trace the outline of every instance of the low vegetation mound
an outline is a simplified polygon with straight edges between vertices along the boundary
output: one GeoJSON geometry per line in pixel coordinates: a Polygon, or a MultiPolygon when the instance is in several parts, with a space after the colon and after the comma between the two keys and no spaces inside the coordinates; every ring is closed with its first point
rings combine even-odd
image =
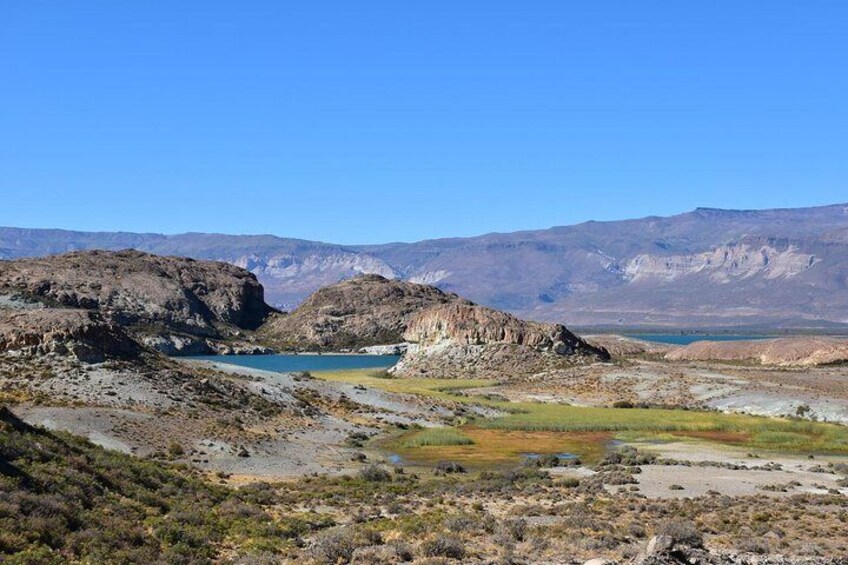
{"type": "Polygon", "coordinates": [[[665,355],[666,359],[674,361],[683,360],[706,360],[736,362],[753,362],[765,365],[788,366],[807,366],[833,364],[848,362],[848,339],[824,337],[793,337],[773,339],[728,341],[699,341],[670,351],[665,355]]]}

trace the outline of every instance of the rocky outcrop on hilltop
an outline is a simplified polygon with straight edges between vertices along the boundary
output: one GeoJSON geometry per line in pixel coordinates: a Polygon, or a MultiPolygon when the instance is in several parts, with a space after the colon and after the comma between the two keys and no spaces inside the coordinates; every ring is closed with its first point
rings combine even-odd
{"type": "Polygon", "coordinates": [[[25,357],[47,355],[69,356],[83,362],[100,362],[109,359],[133,359],[141,354],[142,348],[117,325],[103,319],[97,312],[77,309],[46,309],[0,310],[0,354],[25,357]]]}
{"type": "Polygon", "coordinates": [[[263,337],[278,343],[300,348],[317,349],[334,349],[398,343],[403,341],[403,335],[412,317],[428,307],[452,303],[472,304],[458,296],[431,286],[388,279],[379,275],[363,275],[321,289],[312,294],[300,307],[288,314],[274,316],[261,330],[263,337]]]}
{"type": "Polygon", "coordinates": [[[458,303],[431,307],[417,313],[411,317],[403,337],[407,341],[427,346],[449,343],[460,345],[481,345],[502,344],[524,346],[538,351],[566,355],[578,353],[608,357],[605,350],[592,346],[559,324],[550,324],[520,320],[511,314],[468,303],[458,303]]]}
{"type": "Polygon", "coordinates": [[[442,378],[487,378],[502,379],[564,368],[581,362],[610,359],[605,349],[588,344],[561,325],[524,321],[506,313],[472,304],[447,304],[428,308],[411,317],[403,339],[415,344],[393,370],[397,375],[442,378]]]}
{"type": "Polygon", "coordinates": [[[700,341],[672,350],[665,355],[665,359],[674,361],[685,360],[723,361],[732,362],[754,362],[764,365],[787,366],[806,366],[848,363],[848,339],[823,337],[792,337],[774,339],[727,341],[700,341]]]}
{"type": "Polygon", "coordinates": [[[258,328],[272,310],[263,300],[263,289],[254,275],[240,268],[224,263],[176,257],[163,257],[135,251],[91,251],[71,253],[43,258],[0,262],[0,295],[38,302],[51,307],[97,310],[107,320],[125,328],[134,335],[166,335],[173,334],[215,339],[227,339],[240,336],[241,331],[258,328]]]}

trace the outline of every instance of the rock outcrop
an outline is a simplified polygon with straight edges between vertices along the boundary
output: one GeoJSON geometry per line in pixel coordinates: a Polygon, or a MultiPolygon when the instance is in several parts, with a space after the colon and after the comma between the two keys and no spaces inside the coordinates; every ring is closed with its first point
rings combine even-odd
{"type": "Polygon", "coordinates": [[[792,337],[772,339],[728,341],[700,341],[672,350],[665,355],[665,359],[674,361],[683,360],[702,360],[736,362],[756,362],[763,365],[790,366],[808,366],[844,363],[848,362],[848,339],[824,337],[792,337]]]}
{"type": "Polygon", "coordinates": [[[454,294],[444,292],[432,286],[387,279],[379,275],[363,275],[320,289],[307,298],[303,304],[291,313],[274,316],[260,331],[267,340],[294,347],[309,349],[334,349],[398,343],[402,341],[411,317],[430,306],[454,303],[472,304],[454,294]]]}
{"type": "Polygon", "coordinates": [[[110,359],[135,359],[144,350],[116,324],[103,319],[98,313],[89,310],[46,308],[44,309],[0,310],[0,354],[9,354],[17,356],[32,356],[49,355],[70,356],[84,362],[100,362],[110,359]]]}
{"type": "Polygon", "coordinates": [[[536,374],[572,368],[576,365],[596,362],[599,358],[595,356],[583,355],[562,355],[538,350],[527,346],[504,343],[497,343],[473,345],[445,342],[435,345],[411,348],[389,372],[400,377],[453,379],[459,378],[470,379],[490,379],[502,381],[525,377],[536,374]]]}
{"type": "Polygon", "coordinates": [[[0,295],[15,296],[31,301],[35,300],[52,307],[73,308],[99,311],[105,319],[128,329],[132,334],[153,335],[173,333],[206,338],[225,338],[237,335],[240,330],[252,330],[259,327],[272,310],[263,300],[263,289],[254,275],[240,268],[224,263],[152,255],[135,251],[91,251],[70,253],[42,258],[0,262],[0,295]]]}
{"type": "Polygon", "coordinates": [[[568,367],[578,363],[610,359],[605,349],[588,344],[561,325],[524,321],[506,313],[476,305],[463,303],[434,306],[423,310],[411,317],[404,338],[415,344],[392,370],[396,375],[409,377],[509,379],[568,367]]]}
{"type": "Polygon", "coordinates": [[[540,351],[566,355],[577,353],[592,355],[608,358],[606,351],[590,345],[559,324],[548,324],[521,320],[507,313],[468,303],[455,303],[431,307],[420,311],[411,317],[403,337],[407,341],[427,346],[449,343],[460,345],[481,345],[502,344],[524,346],[540,351]]]}

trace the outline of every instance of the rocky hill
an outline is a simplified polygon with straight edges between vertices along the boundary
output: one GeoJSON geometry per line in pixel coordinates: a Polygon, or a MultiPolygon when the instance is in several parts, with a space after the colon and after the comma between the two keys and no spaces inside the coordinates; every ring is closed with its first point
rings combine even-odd
{"type": "Polygon", "coordinates": [[[346,246],[268,236],[234,236],[215,234],[187,234],[175,235],[72,232],[57,230],[0,229],[0,258],[13,258],[95,248],[116,249],[130,247],[144,251],[226,261],[252,271],[265,286],[269,303],[291,307],[319,288],[364,273],[434,285],[490,307],[511,312],[525,318],[551,321],[566,320],[576,326],[662,326],[775,328],[779,327],[828,329],[848,324],[848,282],[844,276],[848,259],[848,204],[812,208],[745,211],[702,208],[680,215],[611,222],[593,222],[540,230],[394,244],[346,246]]]}
{"type": "MultiPolygon", "coordinates": [[[[263,289],[253,274],[229,264],[176,257],[165,257],[130,250],[115,252],[99,251],[77,252],[49,257],[0,262],[0,295],[10,307],[36,303],[47,307],[91,310],[99,312],[106,321],[123,327],[143,341],[167,340],[172,347],[175,336],[183,336],[187,343],[199,340],[231,339],[242,331],[257,329],[272,310],[264,301],[263,289]]],[[[61,318],[70,314],[50,313],[61,318]]]]}
{"type": "Polygon", "coordinates": [[[364,275],[318,290],[291,314],[274,316],[260,331],[264,339],[281,345],[310,349],[365,348],[372,352],[384,348],[367,346],[405,342],[403,347],[391,348],[407,352],[393,372],[403,376],[488,377],[497,378],[528,374],[573,364],[577,360],[591,361],[610,358],[606,350],[588,344],[561,325],[522,321],[511,314],[476,305],[454,294],[448,294],[432,286],[387,279],[377,275],[364,275]]]}
{"type": "Polygon", "coordinates": [[[269,340],[296,347],[336,349],[402,342],[411,317],[430,306],[448,304],[471,304],[453,293],[446,293],[432,286],[387,279],[379,275],[363,275],[320,289],[306,299],[303,304],[291,313],[274,316],[262,329],[261,334],[269,340]]]}

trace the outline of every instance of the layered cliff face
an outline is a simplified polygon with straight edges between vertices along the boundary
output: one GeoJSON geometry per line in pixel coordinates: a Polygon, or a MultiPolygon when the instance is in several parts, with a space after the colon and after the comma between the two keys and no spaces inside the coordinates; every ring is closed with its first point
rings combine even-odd
{"type": "Polygon", "coordinates": [[[548,324],[521,320],[510,314],[477,305],[466,303],[455,303],[430,307],[415,314],[409,319],[407,328],[403,335],[405,340],[423,346],[430,346],[448,343],[460,345],[479,345],[502,344],[525,346],[536,350],[564,355],[576,353],[604,356],[605,352],[601,349],[590,345],[559,324],[548,324]]]}
{"type": "Polygon", "coordinates": [[[363,275],[321,289],[312,294],[300,307],[288,314],[275,316],[261,329],[264,338],[286,345],[305,348],[322,348],[333,349],[395,343],[402,341],[411,317],[430,306],[455,303],[471,304],[455,294],[446,293],[434,287],[388,279],[378,275],[363,275]]]}
{"type": "Polygon", "coordinates": [[[734,279],[759,276],[765,279],[775,279],[796,276],[813,267],[818,260],[814,254],[801,252],[795,245],[789,245],[782,249],[771,245],[756,245],[741,243],[720,246],[707,252],[681,255],[638,255],[626,264],[624,272],[630,281],[646,282],[651,279],[659,281],[669,282],[681,277],[701,275],[716,283],[727,283],[734,279]]]}
{"type": "Polygon", "coordinates": [[[100,362],[110,359],[135,359],[142,353],[143,349],[116,324],[105,320],[97,313],[89,310],[50,308],[38,309],[0,309],[0,354],[26,357],[48,355],[69,356],[84,362],[100,362]]]}
{"type": "Polygon", "coordinates": [[[37,259],[24,259],[0,263],[0,295],[13,296],[39,301],[48,306],[97,310],[108,320],[141,333],[168,331],[203,337],[223,337],[234,330],[258,328],[272,309],[264,303],[262,287],[251,273],[229,264],[174,257],[162,257],[134,251],[107,252],[92,251],[71,253],[37,259]]]}
{"type": "Polygon", "coordinates": [[[413,344],[402,359],[391,371],[395,374],[408,377],[510,379],[568,367],[576,364],[610,359],[605,349],[591,345],[558,324],[548,324],[521,320],[507,313],[472,304],[463,303],[433,306],[419,312],[410,318],[404,338],[413,344]]]}

